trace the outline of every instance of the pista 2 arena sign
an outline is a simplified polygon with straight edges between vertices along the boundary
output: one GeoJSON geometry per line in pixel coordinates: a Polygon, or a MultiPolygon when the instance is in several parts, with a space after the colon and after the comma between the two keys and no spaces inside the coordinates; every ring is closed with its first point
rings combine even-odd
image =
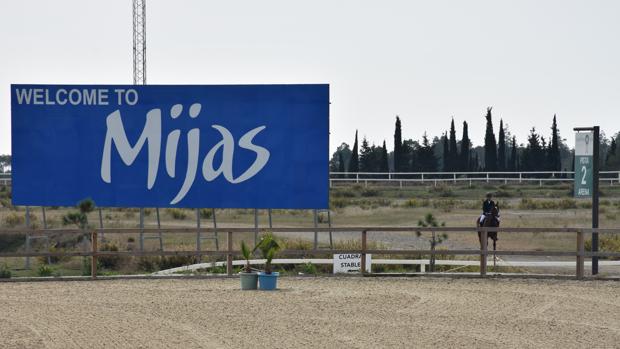
{"type": "Polygon", "coordinates": [[[136,85],[11,85],[13,176],[13,204],[18,205],[60,206],[73,205],[85,198],[92,198],[98,206],[121,207],[203,207],[226,208],[327,208],[329,187],[328,168],[329,102],[329,85],[226,85],[220,86],[136,85]]]}

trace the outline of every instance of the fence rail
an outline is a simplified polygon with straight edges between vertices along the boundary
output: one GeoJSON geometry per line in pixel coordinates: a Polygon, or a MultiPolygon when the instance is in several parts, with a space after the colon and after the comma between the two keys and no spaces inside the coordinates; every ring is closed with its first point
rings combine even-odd
{"type": "MultiPolygon", "coordinates": [[[[380,183],[397,184],[401,186],[407,183],[457,183],[467,182],[471,183],[476,182],[533,183],[537,182],[541,185],[547,182],[565,182],[569,183],[573,181],[574,171],[532,171],[510,172],[504,171],[502,172],[330,172],[329,176],[330,186],[336,183],[380,183]]],[[[612,184],[616,183],[620,184],[620,171],[599,171],[599,182],[612,184]]],[[[0,185],[6,185],[10,186],[12,182],[11,174],[0,174],[0,185]]]]}
{"type": "MultiPolygon", "coordinates": [[[[487,258],[489,254],[502,255],[561,256],[572,256],[576,258],[576,264],[575,275],[578,280],[584,278],[584,263],[586,257],[620,257],[620,252],[585,252],[584,233],[620,233],[620,229],[584,228],[480,228],[482,239],[482,246],[478,249],[440,250],[369,249],[367,243],[369,234],[378,233],[405,232],[425,232],[476,233],[478,228],[470,227],[375,227],[289,228],[279,227],[277,228],[259,228],[259,232],[290,233],[341,232],[356,232],[360,234],[360,249],[315,248],[307,250],[284,250],[278,253],[283,256],[296,256],[314,254],[328,254],[351,253],[361,254],[361,270],[366,271],[366,254],[385,255],[479,255],[480,276],[484,277],[487,273],[487,258]],[[575,249],[570,251],[539,251],[509,250],[489,251],[487,244],[487,232],[509,233],[513,234],[526,233],[553,233],[576,234],[576,240],[575,249]]],[[[98,246],[98,234],[105,232],[107,234],[128,234],[146,232],[195,233],[197,229],[181,228],[157,229],[110,228],[89,230],[43,229],[0,229],[0,235],[13,234],[33,234],[49,236],[55,234],[90,234],[91,247],[89,251],[67,252],[0,252],[0,257],[21,257],[54,256],[61,257],[78,256],[91,257],[91,278],[97,278],[97,258],[101,256],[166,256],[173,255],[196,256],[225,256],[228,276],[233,274],[233,257],[241,255],[241,251],[233,249],[233,234],[254,233],[256,228],[210,228],[198,228],[202,232],[227,232],[227,250],[221,250],[148,251],[99,251],[98,246]]]]}
{"type": "MultiPolygon", "coordinates": [[[[524,171],[520,172],[385,172],[381,173],[375,172],[330,172],[330,187],[337,183],[363,183],[366,185],[369,183],[379,183],[398,184],[401,188],[404,184],[411,183],[454,183],[452,184],[467,182],[471,185],[472,183],[477,182],[529,183],[537,183],[541,185],[548,182],[553,183],[563,182],[570,183],[574,181],[574,171],[524,171]]],[[[599,182],[612,184],[616,183],[620,184],[620,171],[599,171],[599,182]]]]}

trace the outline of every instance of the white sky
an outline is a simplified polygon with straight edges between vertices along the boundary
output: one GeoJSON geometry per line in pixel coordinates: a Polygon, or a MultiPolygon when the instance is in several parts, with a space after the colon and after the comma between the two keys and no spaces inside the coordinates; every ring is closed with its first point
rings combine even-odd
{"type": "MultiPolygon", "coordinates": [[[[355,128],[378,145],[385,139],[392,150],[395,115],[400,115],[403,123],[403,138],[419,139],[425,130],[431,135],[439,135],[448,128],[451,116],[455,117],[459,139],[462,121],[467,119],[474,146],[483,143],[486,106],[493,106],[496,131],[501,116],[522,144],[532,125],[548,136],[553,114],[557,113],[561,135],[573,144],[572,127],[598,124],[609,135],[620,130],[620,1],[532,1],[464,0],[444,1],[354,1],[321,0],[305,1],[179,1],[147,0],[147,82],[154,84],[216,84],[329,83],[331,87],[331,152],[343,141],[352,144],[355,128]]],[[[77,0],[34,1],[30,0],[3,0],[0,4],[0,153],[10,153],[10,83],[127,84],[132,83],[132,21],[130,0],[93,1],[77,0]]]]}

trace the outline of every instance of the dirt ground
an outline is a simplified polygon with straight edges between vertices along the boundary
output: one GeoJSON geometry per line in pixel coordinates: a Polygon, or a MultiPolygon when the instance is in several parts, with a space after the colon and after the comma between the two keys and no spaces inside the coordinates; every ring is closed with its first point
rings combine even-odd
{"type": "Polygon", "coordinates": [[[587,281],[419,278],[376,278],[342,277],[300,278],[289,277],[280,279],[278,292],[238,291],[239,279],[114,280],[65,282],[0,282],[0,348],[218,348],[263,347],[286,348],[305,347],[360,348],[395,347],[520,347],[568,348],[573,347],[620,347],[620,282],[587,281]]]}

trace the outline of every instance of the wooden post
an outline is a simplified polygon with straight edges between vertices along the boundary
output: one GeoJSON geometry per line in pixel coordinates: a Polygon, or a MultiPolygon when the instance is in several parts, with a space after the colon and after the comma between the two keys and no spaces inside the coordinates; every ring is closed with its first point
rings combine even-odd
{"type": "Polygon", "coordinates": [[[364,274],[366,273],[366,254],[365,252],[367,248],[367,231],[363,229],[362,233],[361,250],[362,250],[361,259],[361,273],[364,274]]]}
{"type": "Polygon", "coordinates": [[[584,275],[584,264],[585,256],[584,258],[585,248],[584,239],[584,235],[582,231],[578,231],[577,234],[577,246],[576,275],[577,279],[583,279],[584,275]]]}
{"type": "Polygon", "coordinates": [[[487,228],[482,227],[481,237],[482,247],[481,245],[480,264],[480,274],[483,278],[484,277],[486,276],[487,268],[487,237],[488,233],[486,229],[487,228]]]}
{"type": "Polygon", "coordinates": [[[92,249],[91,264],[91,277],[92,279],[96,279],[97,275],[97,249],[98,251],[97,242],[97,232],[95,231],[91,233],[91,245],[92,249]]]}
{"type": "Polygon", "coordinates": [[[227,234],[227,243],[228,247],[227,258],[227,274],[230,276],[234,275],[233,274],[233,254],[232,256],[233,245],[232,232],[229,231],[227,234]]]}

